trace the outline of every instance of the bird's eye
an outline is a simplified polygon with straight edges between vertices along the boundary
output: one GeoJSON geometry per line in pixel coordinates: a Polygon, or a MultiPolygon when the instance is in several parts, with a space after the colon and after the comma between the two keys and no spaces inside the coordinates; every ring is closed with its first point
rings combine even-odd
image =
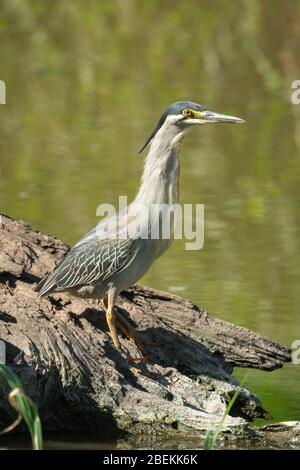
{"type": "Polygon", "coordinates": [[[191,118],[193,116],[193,112],[189,109],[184,109],[182,113],[184,117],[189,118],[191,118]]]}

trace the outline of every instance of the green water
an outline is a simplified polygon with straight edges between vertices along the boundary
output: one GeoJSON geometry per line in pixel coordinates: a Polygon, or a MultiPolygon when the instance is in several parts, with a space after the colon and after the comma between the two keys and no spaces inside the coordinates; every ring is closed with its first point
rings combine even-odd
{"type": "MultiPolygon", "coordinates": [[[[185,251],[185,241],[177,241],[142,280],[145,284],[185,296],[223,319],[243,325],[290,346],[294,340],[300,339],[300,223],[300,107],[291,103],[291,83],[300,77],[300,3],[295,0],[187,1],[178,0],[54,1],[35,1],[7,0],[0,3],[0,79],[7,83],[7,104],[0,107],[0,209],[10,215],[25,221],[72,244],[97,223],[96,208],[102,202],[116,203],[119,195],[135,196],[144,159],[136,154],[166,105],[180,99],[190,99],[206,105],[208,109],[241,117],[248,121],[245,126],[211,125],[195,131],[184,141],[181,158],[181,203],[205,203],[205,245],[201,251],[185,251]]],[[[290,365],[271,373],[251,371],[246,385],[260,396],[266,409],[278,420],[300,420],[299,365],[290,365]]]]}

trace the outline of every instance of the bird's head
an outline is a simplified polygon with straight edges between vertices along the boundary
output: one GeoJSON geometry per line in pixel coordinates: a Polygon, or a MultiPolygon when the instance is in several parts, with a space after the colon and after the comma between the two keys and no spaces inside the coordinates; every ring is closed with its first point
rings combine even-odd
{"type": "Polygon", "coordinates": [[[178,134],[178,136],[184,135],[187,131],[193,127],[209,123],[219,122],[220,123],[244,123],[244,120],[236,117],[217,113],[209,111],[202,105],[188,101],[179,101],[168,106],[162,115],[153,131],[140,151],[140,154],[156,135],[160,131],[165,131],[171,135],[178,134]]]}

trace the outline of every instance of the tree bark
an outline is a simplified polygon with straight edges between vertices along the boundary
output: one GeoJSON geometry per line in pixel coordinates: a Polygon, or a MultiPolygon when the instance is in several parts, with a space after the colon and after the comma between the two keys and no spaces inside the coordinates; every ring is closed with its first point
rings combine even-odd
{"type": "MultiPolygon", "coordinates": [[[[285,347],[248,329],[217,319],[189,301],[167,293],[136,285],[121,295],[117,306],[139,332],[143,340],[158,344],[146,346],[152,360],[134,365],[113,347],[106,325],[102,301],[78,299],[62,293],[39,298],[33,290],[38,280],[52,269],[68,250],[66,245],[54,237],[41,233],[22,221],[16,221],[2,214],[0,218],[0,339],[5,342],[7,364],[14,369],[22,381],[29,396],[38,403],[44,430],[57,430],[104,431],[106,435],[119,436],[128,433],[162,433],[191,435],[218,423],[238,384],[231,374],[235,366],[272,371],[290,360],[290,351],[285,347]]],[[[226,427],[242,426],[256,417],[269,418],[268,413],[263,409],[257,396],[243,387],[230,415],[226,420],[226,427]]],[[[136,345],[121,337],[122,348],[132,356],[137,356],[136,345]]],[[[9,419],[15,414],[2,399],[1,410],[2,418],[9,419]]]]}

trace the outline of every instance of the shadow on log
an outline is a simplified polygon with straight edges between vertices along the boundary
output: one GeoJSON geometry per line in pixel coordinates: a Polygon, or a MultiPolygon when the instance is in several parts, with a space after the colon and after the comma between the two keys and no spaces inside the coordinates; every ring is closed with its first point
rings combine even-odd
{"type": "MultiPolygon", "coordinates": [[[[235,366],[262,369],[268,371],[278,368],[290,360],[290,351],[285,347],[245,328],[217,319],[190,302],[179,297],[140,286],[134,286],[120,297],[118,306],[138,329],[144,341],[158,343],[157,347],[148,347],[153,360],[148,363],[135,366],[141,370],[139,374],[113,346],[107,329],[101,301],[77,299],[61,293],[39,299],[34,290],[37,281],[54,267],[69,249],[60,241],[36,230],[26,223],[1,215],[0,220],[0,338],[6,344],[7,362],[21,378],[27,392],[38,404],[44,428],[48,430],[103,431],[105,437],[150,432],[192,435],[218,423],[238,384],[231,374],[235,366]]],[[[231,413],[226,420],[226,427],[242,426],[257,417],[269,418],[254,394],[243,388],[231,413]]],[[[121,337],[122,347],[134,357],[137,353],[135,345],[121,337]]],[[[1,416],[11,420],[13,411],[2,401],[1,416]]]]}

